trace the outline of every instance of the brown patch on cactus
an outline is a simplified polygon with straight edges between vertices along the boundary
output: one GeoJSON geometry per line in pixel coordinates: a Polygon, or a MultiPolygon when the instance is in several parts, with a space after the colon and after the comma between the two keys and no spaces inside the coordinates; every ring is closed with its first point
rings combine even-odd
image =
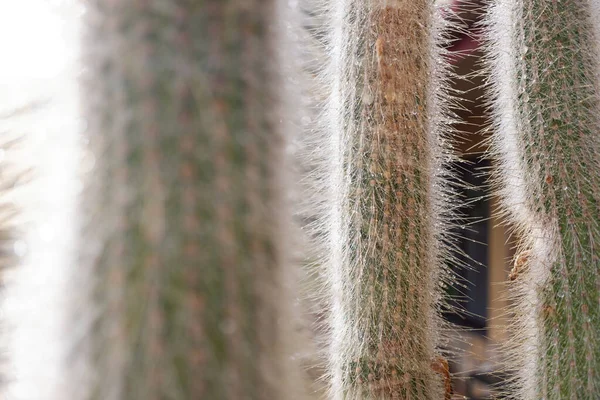
{"type": "Polygon", "coordinates": [[[509,280],[512,281],[516,280],[523,271],[526,266],[529,259],[530,252],[526,250],[518,254],[515,258],[513,266],[509,274],[509,280]]]}
{"type": "Polygon", "coordinates": [[[431,366],[432,370],[437,373],[442,375],[444,380],[444,400],[449,400],[452,398],[453,392],[452,384],[449,366],[448,362],[443,356],[439,356],[431,362],[431,366]]]}
{"type": "Polygon", "coordinates": [[[379,71],[382,72],[384,71],[384,46],[383,39],[382,37],[378,37],[375,44],[376,53],[378,64],[379,71]]]}
{"type": "Polygon", "coordinates": [[[548,304],[545,304],[542,308],[542,314],[544,318],[547,318],[553,316],[555,313],[555,308],[548,304]]]}

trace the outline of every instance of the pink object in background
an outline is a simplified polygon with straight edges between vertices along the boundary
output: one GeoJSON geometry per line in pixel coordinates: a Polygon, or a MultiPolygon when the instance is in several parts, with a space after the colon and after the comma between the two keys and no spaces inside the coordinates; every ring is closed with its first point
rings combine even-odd
{"type": "Polygon", "coordinates": [[[477,25],[483,14],[484,5],[482,0],[451,0],[447,6],[442,9],[443,16],[458,24],[458,28],[454,30],[451,36],[451,43],[448,49],[449,53],[448,57],[450,62],[454,64],[458,63],[460,60],[478,50],[481,44],[481,28],[477,25]]]}

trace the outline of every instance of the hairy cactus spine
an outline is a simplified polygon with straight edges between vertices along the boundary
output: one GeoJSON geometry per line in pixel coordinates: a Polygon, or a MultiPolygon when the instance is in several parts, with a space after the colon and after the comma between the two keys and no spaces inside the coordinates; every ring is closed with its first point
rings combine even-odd
{"type": "Polygon", "coordinates": [[[88,349],[91,360],[86,384],[94,388],[82,398],[105,399],[298,399],[300,384],[286,347],[290,291],[284,286],[289,263],[285,187],[287,125],[280,122],[283,100],[274,92],[286,86],[280,76],[277,43],[285,33],[275,27],[280,5],[273,0],[181,2],[121,0],[108,2],[92,0],[87,2],[83,63],[86,69],[82,90],[90,151],[94,154],[96,166],[86,180],[83,203],[86,218],[82,234],[82,274],[87,273],[93,297],[83,311],[97,310],[81,349],[88,349]]]}
{"type": "Polygon", "coordinates": [[[439,89],[444,78],[437,21],[433,2],[429,0],[343,0],[333,2],[330,10],[332,30],[330,36],[331,65],[326,73],[331,79],[332,94],[329,102],[330,152],[333,156],[330,186],[334,192],[328,225],[330,246],[327,277],[333,296],[329,325],[330,343],[329,372],[331,383],[330,394],[333,399],[448,399],[451,389],[444,389],[444,361],[439,358],[438,347],[441,339],[440,284],[448,275],[441,262],[446,251],[441,239],[449,209],[444,202],[444,163],[452,150],[444,134],[443,92],[439,89]]]}
{"type": "Polygon", "coordinates": [[[491,76],[494,97],[495,129],[492,149],[498,159],[497,183],[504,199],[505,213],[517,229],[522,240],[511,276],[515,301],[513,338],[510,342],[510,368],[518,372],[509,394],[514,399],[600,399],[600,246],[599,214],[600,194],[600,110],[599,106],[600,10],[597,2],[584,0],[513,0],[493,2],[488,19],[491,76]]]}

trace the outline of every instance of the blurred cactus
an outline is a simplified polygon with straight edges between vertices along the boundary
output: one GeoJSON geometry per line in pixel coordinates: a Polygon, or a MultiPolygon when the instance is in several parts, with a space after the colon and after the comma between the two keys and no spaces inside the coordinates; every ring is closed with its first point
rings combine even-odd
{"type": "Polygon", "coordinates": [[[330,397],[336,399],[444,399],[450,396],[447,365],[439,353],[442,322],[440,315],[442,282],[450,277],[442,259],[449,254],[441,236],[446,228],[450,209],[446,203],[445,164],[450,157],[444,91],[446,75],[441,47],[441,23],[432,0],[345,0],[332,2],[329,23],[330,66],[323,75],[329,79],[331,91],[325,129],[328,142],[321,142],[331,160],[323,179],[331,191],[328,216],[322,223],[328,230],[329,245],[326,278],[333,297],[328,325],[330,338],[329,353],[330,397]]]}
{"type": "Polygon", "coordinates": [[[284,61],[277,49],[287,33],[276,24],[279,4],[271,0],[214,0],[191,2],[89,0],[85,16],[82,92],[90,151],[96,166],[84,179],[81,277],[87,273],[92,305],[82,307],[81,324],[91,309],[96,311],[78,353],[88,348],[91,364],[82,385],[94,388],[81,398],[106,399],[301,399],[302,380],[287,346],[294,336],[290,329],[293,292],[288,286],[290,230],[286,193],[286,145],[289,125],[280,121],[284,112],[282,89],[288,86],[280,76],[284,61]]]}
{"type": "Polygon", "coordinates": [[[506,216],[516,227],[521,241],[510,277],[515,297],[515,322],[510,343],[510,368],[517,371],[517,380],[511,385],[509,397],[516,399],[600,399],[600,226],[600,136],[599,79],[600,47],[600,7],[595,2],[580,0],[513,0],[494,2],[488,20],[489,45],[496,131],[492,147],[499,164],[496,180],[503,199],[506,216]]]}

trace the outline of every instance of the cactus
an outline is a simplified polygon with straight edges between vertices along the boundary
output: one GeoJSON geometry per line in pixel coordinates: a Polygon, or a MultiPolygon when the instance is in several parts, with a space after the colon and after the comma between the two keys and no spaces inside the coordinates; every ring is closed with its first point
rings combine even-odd
{"type": "Polygon", "coordinates": [[[448,253],[447,243],[441,241],[451,215],[446,199],[447,192],[445,163],[451,158],[451,143],[447,138],[445,81],[446,77],[441,47],[440,21],[433,2],[429,0],[345,0],[335,1],[330,9],[330,66],[323,76],[330,77],[331,93],[325,128],[330,141],[323,146],[331,159],[327,171],[332,195],[328,217],[321,222],[329,228],[328,241],[327,279],[332,299],[329,323],[329,359],[330,397],[336,399],[440,399],[449,398],[447,366],[440,352],[442,322],[440,315],[442,282],[450,277],[442,260],[448,253]]]}
{"type": "Polygon", "coordinates": [[[289,352],[292,289],[287,281],[291,267],[289,250],[292,232],[287,204],[286,147],[290,125],[285,122],[285,94],[276,92],[289,86],[280,73],[286,61],[281,55],[279,43],[288,34],[276,23],[281,7],[275,0],[178,2],[120,0],[112,2],[89,0],[84,22],[82,95],[90,150],[96,166],[85,178],[79,280],[90,296],[84,296],[71,332],[88,331],[72,351],[89,359],[83,371],[77,399],[301,399],[302,379],[289,352]]]}
{"type": "Polygon", "coordinates": [[[517,374],[507,396],[517,399],[600,399],[600,247],[599,212],[600,194],[599,79],[598,70],[600,58],[600,10],[594,2],[583,0],[513,0],[492,2],[487,28],[495,123],[492,151],[498,159],[496,178],[507,218],[514,224],[521,240],[510,277],[515,303],[509,366],[517,374]]]}

